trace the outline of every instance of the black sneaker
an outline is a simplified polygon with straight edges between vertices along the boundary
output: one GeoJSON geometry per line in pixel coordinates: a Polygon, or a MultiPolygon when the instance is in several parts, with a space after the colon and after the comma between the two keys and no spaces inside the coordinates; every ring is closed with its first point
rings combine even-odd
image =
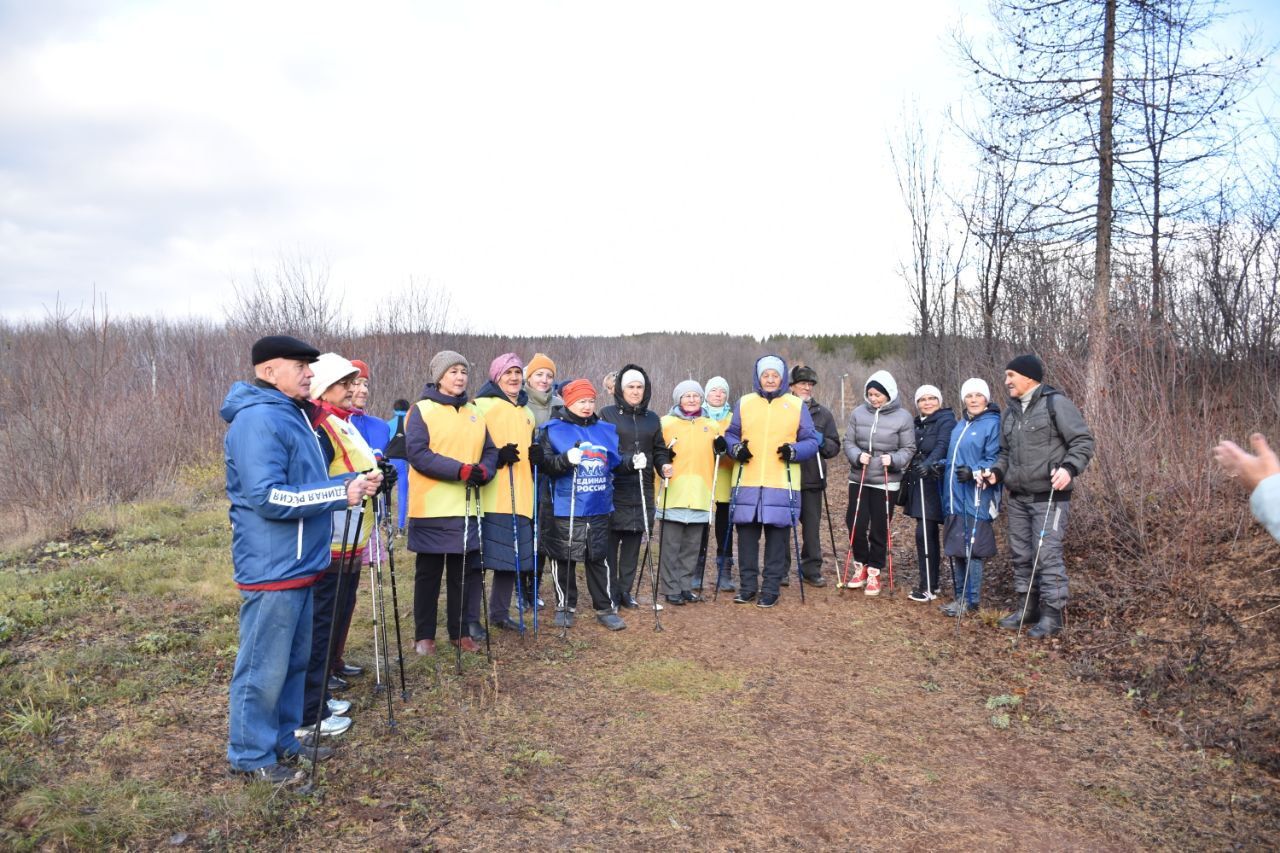
{"type": "Polygon", "coordinates": [[[760,599],[756,604],[757,607],[762,608],[769,608],[774,606],[778,603],[779,596],[775,594],[766,594],[761,595],[760,599]]]}
{"type": "Polygon", "coordinates": [[[803,581],[807,584],[816,588],[821,588],[826,586],[827,582],[825,578],[820,575],[812,578],[804,576],[803,581]]]}
{"type": "Polygon", "coordinates": [[[684,602],[691,603],[696,603],[705,600],[699,595],[691,591],[689,592],[682,592],[681,597],[684,602]]]}
{"type": "Polygon", "coordinates": [[[930,591],[918,589],[914,589],[908,594],[908,598],[913,601],[925,603],[930,601],[935,598],[934,594],[930,591]]]}
{"type": "Polygon", "coordinates": [[[467,632],[470,637],[477,642],[483,642],[486,638],[487,634],[482,623],[477,621],[467,623],[467,632]]]}
{"type": "Polygon", "coordinates": [[[640,605],[635,597],[630,595],[623,595],[618,606],[629,609],[638,609],[640,605]]]}
{"type": "Polygon", "coordinates": [[[346,690],[349,686],[349,682],[339,676],[331,675],[328,680],[327,687],[329,692],[340,692],[346,690]]]}
{"type": "Polygon", "coordinates": [[[752,602],[756,597],[756,591],[746,592],[740,591],[734,599],[734,603],[741,604],[747,604],[752,602]]]}
{"type": "Polygon", "coordinates": [[[360,676],[364,674],[364,668],[359,666],[344,663],[335,673],[341,677],[347,678],[360,676]]]}
{"type": "Polygon", "coordinates": [[[302,779],[303,775],[302,771],[294,768],[287,767],[277,763],[247,771],[232,769],[233,774],[244,777],[251,781],[263,781],[278,785],[287,784],[302,779]]]}
{"type": "Polygon", "coordinates": [[[676,595],[666,595],[665,599],[667,603],[673,606],[682,606],[685,604],[685,600],[682,596],[676,595]]]}

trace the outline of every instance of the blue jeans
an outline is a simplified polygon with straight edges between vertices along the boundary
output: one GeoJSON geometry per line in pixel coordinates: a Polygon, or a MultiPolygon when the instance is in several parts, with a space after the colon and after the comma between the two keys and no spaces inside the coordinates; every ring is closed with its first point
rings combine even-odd
{"type": "Polygon", "coordinates": [[[277,763],[277,755],[295,753],[302,749],[293,733],[302,723],[304,681],[311,650],[312,614],[312,590],[308,588],[274,591],[241,591],[242,601],[239,624],[239,647],[229,693],[229,738],[226,756],[234,769],[248,771],[277,763]]]}
{"type": "MultiPolygon", "coordinates": [[[[980,593],[983,575],[983,561],[978,559],[969,559],[968,564],[968,577],[966,601],[970,606],[978,606],[980,602],[980,593]]],[[[966,560],[962,557],[952,557],[953,585],[956,599],[961,597],[961,587],[965,584],[966,572],[966,560]]]]}
{"type": "Polygon", "coordinates": [[[409,472],[407,459],[390,459],[397,472],[397,494],[396,498],[398,526],[403,531],[406,521],[408,494],[409,472]]]}

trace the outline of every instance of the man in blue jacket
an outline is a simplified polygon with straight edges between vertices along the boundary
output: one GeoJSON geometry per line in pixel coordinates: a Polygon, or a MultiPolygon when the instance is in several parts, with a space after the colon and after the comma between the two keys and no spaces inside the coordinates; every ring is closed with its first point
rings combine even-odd
{"type": "MultiPolygon", "coordinates": [[[[293,780],[296,772],[287,766],[304,751],[295,731],[301,727],[304,681],[311,650],[312,587],[330,563],[331,513],[376,493],[381,475],[331,478],[305,411],[313,373],[309,365],[321,355],[317,349],[290,336],[268,336],[257,341],[252,348],[255,381],[234,383],[219,412],[230,425],[224,442],[235,582],[241,593],[239,649],[230,688],[228,759],[234,772],[277,783],[293,780]]],[[[328,747],[308,747],[305,754],[322,760],[332,754],[328,747]]]]}

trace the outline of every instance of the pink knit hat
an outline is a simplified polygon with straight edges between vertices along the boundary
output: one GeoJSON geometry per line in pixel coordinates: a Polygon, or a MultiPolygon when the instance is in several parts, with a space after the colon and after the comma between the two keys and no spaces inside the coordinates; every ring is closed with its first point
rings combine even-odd
{"type": "Polygon", "coordinates": [[[491,363],[489,369],[489,376],[490,380],[496,383],[500,376],[510,368],[515,367],[520,368],[523,372],[524,364],[518,355],[514,353],[505,353],[496,357],[491,363]]]}

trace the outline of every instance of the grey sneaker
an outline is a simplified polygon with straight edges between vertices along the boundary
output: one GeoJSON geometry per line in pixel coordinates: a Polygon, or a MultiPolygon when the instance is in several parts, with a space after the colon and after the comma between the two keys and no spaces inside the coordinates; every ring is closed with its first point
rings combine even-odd
{"type": "Polygon", "coordinates": [[[576,618],[572,612],[565,610],[556,610],[553,622],[556,627],[573,627],[576,618]]]}
{"type": "Polygon", "coordinates": [[[277,763],[247,771],[233,769],[232,773],[245,777],[251,781],[263,781],[279,785],[301,780],[304,776],[303,771],[293,768],[286,767],[277,763]]]}
{"type": "Polygon", "coordinates": [[[622,618],[612,611],[605,611],[597,613],[597,621],[611,631],[619,631],[626,628],[626,624],[622,618]]]}
{"type": "MultiPolygon", "coordinates": [[[[330,715],[321,721],[319,732],[321,736],[334,736],[343,734],[351,727],[352,721],[348,716],[330,715]]],[[[295,730],[295,737],[301,740],[306,737],[308,733],[315,732],[314,724],[295,730]]]]}

